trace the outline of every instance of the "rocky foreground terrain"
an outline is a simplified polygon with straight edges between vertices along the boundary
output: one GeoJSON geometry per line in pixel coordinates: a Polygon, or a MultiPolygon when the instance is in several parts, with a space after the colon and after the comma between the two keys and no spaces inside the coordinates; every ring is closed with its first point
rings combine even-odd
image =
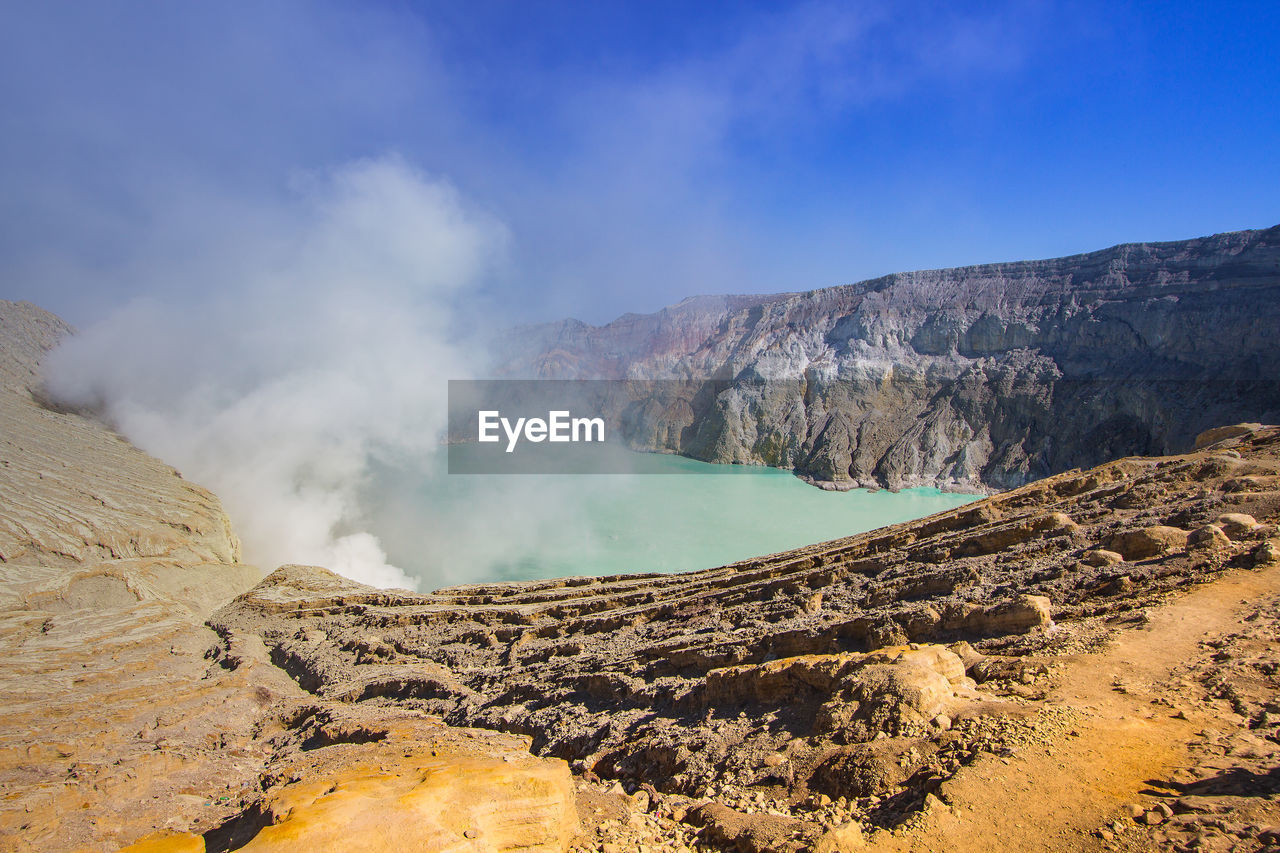
{"type": "Polygon", "coordinates": [[[526,738],[477,730],[456,730],[417,712],[377,712],[378,741],[351,747],[315,712],[310,694],[272,664],[260,640],[249,636],[232,642],[203,624],[213,609],[262,579],[262,571],[239,563],[239,545],[217,499],[100,425],[75,414],[50,410],[37,401],[39,357],[69,329],[59,319],[29,304],[0,302],[0,697],[0,849],[43,851],[121,850],[249,850],[564,849],[578,828],[571,779],[565,762],[531,756],[526,738]]]}
{"type": "MultiPolygon", "coordinates": [[[[1206,449],[1179,457],[1122,460],[1087,471],[1071,472],[924,520],[703,572],[469,586],[416,595],[362,588],[316,567],[284,567],[211,617],[229,655],[243,636],[263,642],[273,662],[341,720],[353,720],[353,709],[413,709],[449,723],[526,736],[534,753],[566,759],[583,782],[630,796],[628,813],[604,819],[587,849],[626,849],[673,842],[745,850],[846,849],[864,841],[911,846],[927,815],[951,810],[960,825],[992,819],[963,804],[975,789],[987,799],[1030,761],[1047,774],[1070,773],[1052,806],[1070,813],[1075,841],[1108,816],[1111,778],[1121,775],[1146,827],[1233,808],[1202,792],[1178,799],[1174,793],[1216,790],[1191,768],[1148,792],[1189,741],[1246,738],[1256,783],[1244,796],[1280,793],[1266,774],[1277,757],[1280,716],[1266,709],[1279,675],[1272,594],[1280,577],[1280,429],[1240,427],[1205,436],[1206,449]],[[1251,590],[1208,619],[1187,623],[1170,616],[1214,582],[1251,590]],[[1255,694],[1230,711],[1212,704],[1243,689],[1221,686],[1219,661],[1249,660],[1241,680],[1255,694]],[[1205,628],[1236,626],[1234,606],[1253,634],[1225,640],[1205,628]],[[1154,752],[1157,721],[1177,720],[1161,753],[1154,752]],[[1075,741],[1095,751],[1069,756],[1075,741]]],[[[999,803],[1025,822],[1006,849],[1068,849],[1043,823],[1044,802],[999,803]]],[[[1260,797],[1248,831],[1261,838],[1277,804],[1260,797]]],[[[377,738],[378,725],[343,729],[352,740],[377,738]]],[[[1245,753],[1231,750],[1225,764],[1237,770],[1245,753]]],[[[1213,824],[1187,821],[1192,838],[1213,824]]]]}
{"type": "Polygon", "coordinates": [[[245,565],[216,499],[94,422],[38,403],[35,362],[66,328],[34,306],[1,304],[0,445],[0,692],[0,848],[19,850],[739,850],[1255,850],[1280,848],[1280,535],[1280,428],[1252,424],[1211,430],[1185,455],[1119,459],[1089,470],[1072,470],[927,519],[702,572],[477,585],[421,594],[364,587],[317,567],[285,566],[265,576],[245,565]]]}
{"type": "Polygon", "coordinates": [[[499,375],[519,378],[675,380],[640,395],[622,394],[608,412],[632,447],[676,452],[707,461],[763,464],[790,469],[826,487],[931,485],[965,491],[1001,490],[1077,467],[1088,467],[1124,456],[1184,452],[1200,432],[1229,422],[1280,422],[1280,354],[1272,340],[1280,324],[1280,226],[1176,242],[1125,245],[1073,257],[897,274],[849,285],[775,296],[697,297],[650,315],[627,315],[598,328],[574,320],[517,330],[499,342],[499,375]]]}

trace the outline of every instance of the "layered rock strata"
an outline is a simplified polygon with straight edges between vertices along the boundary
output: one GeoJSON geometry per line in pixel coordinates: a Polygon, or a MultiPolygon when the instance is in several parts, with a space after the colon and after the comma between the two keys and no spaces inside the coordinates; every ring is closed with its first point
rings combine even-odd
{"type": "Polygon", "coordinates": [[[708,461],[773,465],[835,487],[932,485],[961,490],[1005,489],[1065,470],[1096,465],[1122,456],[1186,452],[1198,433],[1225,423],[1280,421],[1280,354],[1271,341],[1280,325],[1280,233],[1280,227],[1169,243],[1131,244],[1073,257],[898,274],[840,287],[763,297],[696,298],[651,315],[628,315],[600,328],[572,321],[518,330],[499,343],[499,375],[559,379],[673,379],[685,383],[673,401],[667,388],[647,403],[625,399],[610,412],[620,433],[636,448],[680,453],[708,461]]]}

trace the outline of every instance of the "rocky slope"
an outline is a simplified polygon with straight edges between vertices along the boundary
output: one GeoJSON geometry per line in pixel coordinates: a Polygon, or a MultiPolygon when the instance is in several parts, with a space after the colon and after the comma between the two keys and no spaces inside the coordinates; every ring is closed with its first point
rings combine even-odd
{"type": "Polygon", "coordinates": [[[261,571],[239,563],[239,545],[216,498],[90,419],[47,408],[38,401],[38,360],[69,329],[57,318],[29,304],[0,302],[0,850],[386,850],[563,849],[578,826],[570,777],[564,762],[533,758],[523,737],[452,729],[418,712],[375,709],[363,713],[318,702],[271,663],[260,641],[250,638],[230,644],[203,623],[212,610],[262,579],[261,571]]]}
{"type": "Polygon", "coordinates": [[[775,465],[839,487],[936,485],[966,489],[1003,489],[1074,467],[1095,465],[1123,455],[1185,452],[1199,432],[1223,423],[1280,420],[1280,354],[1272,339],[1280,324],[1280,231],[1279,227],[1168,243],[1126,245],[1066,258],[898,274],[846,286],[776,296],[691,299],[651,316],[630,315],[599,328],[572,321],[522,330],[500,344],[498,374],[512,377],[678,379],[685,384],[652,392],[663,405],[647,407],[627,398],[611,413],[633,446],[677,452],[710,461],[775,465]]]}
{"type": "MultiPolygon", "coordinates": [[[[564,758],[588,782],[617,783],[643,817],[601,828],[601,850],[618,839],[685,839],[743,850],[849,849],[872,828],[896,838],[949,793],[947,782],[970,765],[1051,746],[1088,722],[1090,708],[1046,698],[1073,655],[1103,647],[1119,629],[1141,627],[1161,602],[1232,571],[1265,572],[1272,586],[1280,579],[1280,428],[1241,427],[1206,434],[1201,451],[1168,458],[1132,458],[1067,473],[931,518],[703,572],[468,586],[419,595],[365,588],[317,568],[285,566],[214,615],[211,622],[230,643],[244,636],[260,639],[276,665],[317,698],[346,706],[417,709],[453,724],[524,735],[536,753],[564,758]]],[[[1099,820],[1105,808],[1081,812],[1099,820]]]]}

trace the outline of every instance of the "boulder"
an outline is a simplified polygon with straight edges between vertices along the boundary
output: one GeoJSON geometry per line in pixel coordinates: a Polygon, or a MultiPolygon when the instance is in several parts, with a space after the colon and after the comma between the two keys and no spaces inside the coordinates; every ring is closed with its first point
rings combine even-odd
{"type": "Polygon", "coordinates": [[[866,849],[867,843],[861,827],[856,821],[850,821],[832,829],[820,838],[814,848],[814,853],[843,853],[849,851],[866,849]]]}
{"type": "Polygon", "coordinates": [[[895,648],[878,650],[867,655],[865,659],[868,663],[889,663],[904,667],[921,669],[942,675],[952,687],[962,687],[965,683],[965,662],[954,650],[943,646],[931,644],[924,644],[913,648],[900,646],[895,648]]]}
{"type": "Polygon", "coordinates": [[[985,656],[979,652],[967,641],[960,641],[947,646],[948,649],[959,657],[964,665],[966,673],[976,664],[983,660],[985,656]]]}
{"type": "Polygon", "coordinates": [[[1216,522],[1230,538],[1246,538],[1252,535],[1263,526],[1251,515],[1240,513],[1225,513],[1217,517],[1216,522]]]}
{"type": "Polygon", "coordinates": [[[1126,560],[1140,560],[1154,557],[1186,548],[1189,534],[1185,531],[1174,527],[1158,525],[1141,528],[1137,530],[1125,531],[1112,535],[1108,541],[1109,548],[1123,555],[1126,560]]]}
{"type": "Polygon", "coordinates": [[[387,755],[371,754],[370,760],[353,764],[340,776],[320,775],[269,791],[265,805],[270,822],[239,850],[281,853],[338,850],[377,853],[406,850],[461,851],[487,850],[564,851],[578,826],[569,767],[562,761],[526,755],[486,756],[405,762],[396,767],[387,755]]]}
{"type": "Polygon", "coordinates": [[[903,738],[887,738],[841,748],[827,755],[815,767],[809,781],[809,788],[834,798],[842,796],[850,798],[877,796],[897,787],[937,751],[931,741],[903,738]]]}
{"type": "Polygon", "coordinates": [[[1090,566],[1097,567],[1102,567],[1117,564],[1124,561],[1124,556],[1118,552],[1104,549],[1092,549],[1084,554],[1081,559],[1083,563],[1090,566]]]}
{"type": "Polygon", "coordinates": [[[1024,633],[1034,628],[1052,624],[1050,600],[1046,596],[1032,595],[1024,595],[1012,600],[987,606],[971,611],[965,616],[963,626],[965,630],[979,634],[999,634],[1024,633]]]}
{"type": "Polygon", "coordinates": [[[1252,552],[1252,560],[1254,568],[1259,568],[1280,563],[1280,545],[1274,540],[1269,540],[1258,545],[1252,552]]]}
{"type": "Polygon", "coordinates": [[[867,656],[864,667],[850,677],[847,688],[823,706],[815,723],[816,731],[841,730],[850,740],[860,740],[877,732],[898,733],[912,727],[921,727],[944,712],[952,703],[957,690],[973,683],[965,677],[964,663],[958,656],[941,646],[927,645],[914,649],[903,647],[882,650],[867,656]]]}
{"type": "Polygon", "coordinates": [[[1188,538],[1188,547],[1195,550],[1222,551],[1230,549],[1231,541],[1220,526],[1213,524],[1207,524],[1192,532],[1188,538]]]}
{"type": "Polygon", "coordinates": [[[758,664],[723,668],[708,672],[703,692],[704,705],[710,708],[750,704],[787,705],[796,709],[808,707],[814,715],[814,732],[837,733],[846,740],[860,740],[878,731],[897,732],[910,725],[922,726],[948,709],[957,690],[973,684],[966,678],[964,662],[953,652],[937,644],[912,647],[898,646],[864,654],[806,655],[758,664]]]}
{"type": "Polygon", "coordinates": [[[794,818],[768,814],[746,814],[718,803],[711,802],[699,805],[688,812],[687,822],[703,827],[702,837],[727,849],[734,849],[743,853],[788,853],[808,848],[816,833],[808,823],[794,818]]]}
{"type": "MultiPolygon", "coordinates": [[[[950,696],[954,689],[965,684],[965,665],[955,653],[942,646],[927,644],[914,647],[900,645],[862,654],[806,655],[712,670],[705,676],[704,699],[708,707],[753,703],[775,704],[802,702],[807,698],[821,700],[848,692],[887,691],[921,712],[950,696]]],[[[926,719],[940,712],[935,710],[926,719]]]]}

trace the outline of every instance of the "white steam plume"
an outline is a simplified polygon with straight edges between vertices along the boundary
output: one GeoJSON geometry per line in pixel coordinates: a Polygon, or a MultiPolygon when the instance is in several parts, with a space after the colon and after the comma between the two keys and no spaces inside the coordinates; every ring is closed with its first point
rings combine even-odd
{"type": "Polygon", "coordinates": [[[130,439],[220,495],[244,543],[247,559],[268,569],[285,562],[315,563],[376,586],[414,586],[405,572],[389,563],[379,541],[364,531],[359,491],[375,458],[417,458],[436,452],[445,421],[447,379],[468,376],[470,367],[451,324],[457,301],[481,281],[507,242],[503,226],[466,206],[447,184],[427,178],[396,157],[359,162],[306,180],[287,201],[254,205],[240,216],[197,217],[177,244],[193,246],[189,259],[148,264],[145,275],[172,279],[148,284],[155,295],[131,304],[68,340],[46,365],[50,391],[67,402],[100,406],[130,439]]]}

